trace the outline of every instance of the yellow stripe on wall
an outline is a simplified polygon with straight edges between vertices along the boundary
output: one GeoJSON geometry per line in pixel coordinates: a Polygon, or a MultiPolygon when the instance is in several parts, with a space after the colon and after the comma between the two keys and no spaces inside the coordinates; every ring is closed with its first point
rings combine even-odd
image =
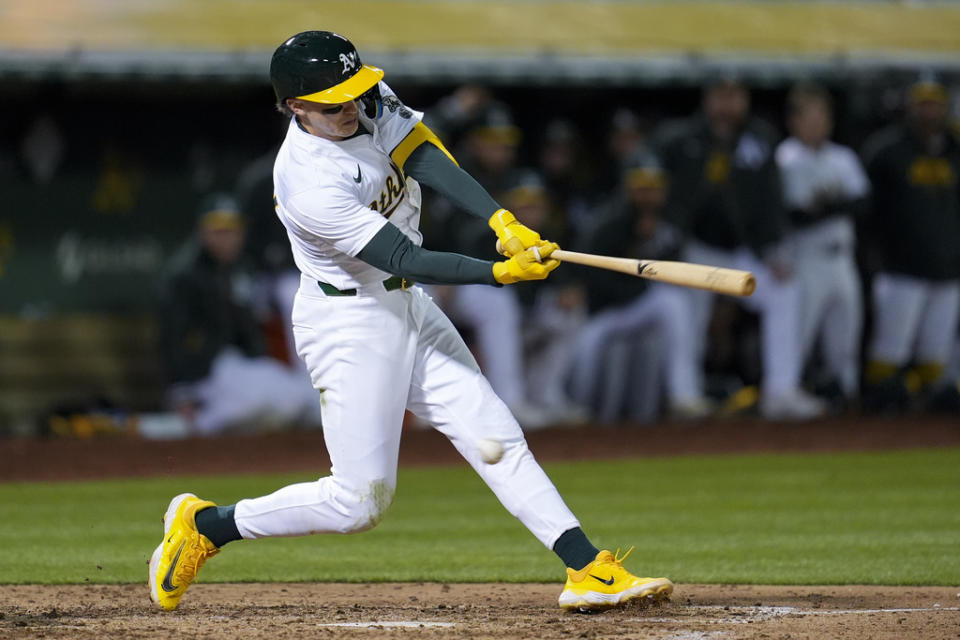
{"type": "Polygon", "coordinates": [[[592,54],[705,52],[790,53],[817,54],[886,51],[937,53],[960,52],[960,6],[894,3],[686,2],[521,2],[498,1],[278,0],[139,0],[135,2],[92,0],[5,0],[0,6],[0,49],[67,50],[78,47],[97,50],[136,49],[271,50],[290,34],[307,29],[329,29],[350,37],[361,49],[478,52],[489,54],[551,52],[592,54]]]}

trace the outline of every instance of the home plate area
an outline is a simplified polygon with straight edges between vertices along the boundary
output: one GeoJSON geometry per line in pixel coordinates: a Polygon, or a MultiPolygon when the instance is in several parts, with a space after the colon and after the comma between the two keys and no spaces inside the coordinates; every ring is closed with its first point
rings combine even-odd
{"type": "Polygon", "coordinates": [[[433,638],[631,638],[685,640],[836,638],[846,640],[898,638],[956,639],[960,625],[960,590],[956,587],[792,586],[709,585],[678,584],[672,601],[659,606],[642,603],[597,614],[564,613],[555,606],[559,585],[531,584],[437,584],[431,583],[319,584],[198,584],[193,586],[177,611],[168,614],[152,607],[144,585],[0,586],[0,638],[158,638],[183,637],[212,638],[263,638],[408,637],[412,634],[433,638]]]}

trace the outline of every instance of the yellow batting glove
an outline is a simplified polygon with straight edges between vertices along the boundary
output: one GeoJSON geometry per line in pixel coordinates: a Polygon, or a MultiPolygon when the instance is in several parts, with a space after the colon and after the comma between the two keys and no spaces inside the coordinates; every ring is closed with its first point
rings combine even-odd
{"type": "Polygon", "coordinates": [[[538,233],[521,224],[509,210],[500,209],[489,218],[488,225],[496,234],[504,252],[509,257],[519,254],[525,249],[543,242],[538,233]]]}
{"type": "Polygon", "coordinates": [[[541,263],[551,255],[555,249],[560,249],[557,243],[545,241],[539,241],[538,243],[512,256],[524,270],[533,264],[541,263]]]}
{"type": "Polygon", "coordinates": [[[545,279],[553,269],[560,265],[560,261],[548,257],[559,246],[554,243],[547,243],[542,247],[531,247],[505,261],[495,262],[493,266],[493,274],[496,281],[502,284],[512,284],[520,281],[539,280],[545,279]]]}
{"type": "MultiPolygon", "coordinates": [[[[550,254],[555,249],[559,248],[557,244],[553,242],[541,240],[531,247],[538,249],[534,254],[535,257],[539,256],[541,258],[550,254]]],[[[496,242],[496,250],[498,254],[511,257],[503,247],[499,238],[496,242]]],[[[522,256],[522,252],[514,255],[522,256]]],[[[522,258],[521,260],[526,260],[522,258]]]]}

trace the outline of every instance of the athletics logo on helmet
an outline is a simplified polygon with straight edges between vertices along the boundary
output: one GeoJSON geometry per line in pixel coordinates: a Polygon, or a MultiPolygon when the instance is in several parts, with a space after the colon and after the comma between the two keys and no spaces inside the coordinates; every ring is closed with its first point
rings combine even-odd
{"type": "Polygon", "coordinates": [[[345,74],[353,70],[357,65],[357,58],[356,54],[349,54],[349,55],[341,53],[338,57],[343,65],[343,73],[345,74]]]}
{"type": "Polygon", "coordinates": [[[292,98],[327,104],[338,104],[357,99],[376,86],[384,74],[381,69],[363,64],[354,45],[344,37],[328,31],[306,31],[293,36],[278,47],[272,57],[270,68],[271,81],[279,103],[292,98]]]}

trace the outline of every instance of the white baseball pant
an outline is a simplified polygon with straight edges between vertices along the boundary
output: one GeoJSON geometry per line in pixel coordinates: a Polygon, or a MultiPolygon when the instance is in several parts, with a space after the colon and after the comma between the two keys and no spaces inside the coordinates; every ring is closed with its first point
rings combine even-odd
{"type": "Polygon", "coordinates": [[[249,358],[233,348],[229,348],[219,354],[213,362],[209,376],[193,385],[193,392],[199,404],[194,420],[195,427],[200,435],[209,436],[249,424],[274,422],[282,424],[306,423],[317,424],[320,418],[319,397],[304,373],[297,369],[293,369],[272,358],[267,357],[249,358]]]}
{"type": "MultiPolygon", "coordinates": [[[[767,265],[745,246],[731,251],[715,247],[691,240],[684,250],[684,261],[752,271],[756,279],[756,290],[752,296],[742,299],[742,304],[761,315],[762,380],[761,385],[763,393],[770,396],[793,392],[800,386],[801,366],[798,332],[799,316],[799,292],[795,280],[781,281],[776,279],[767,265]]],[[[708,291],[688,289],[691,302],[691,314],[693,319],[696,362],[702,364],[706,348],[707,330],[711,315],[714,295],[708,291]]],[[[702,376],[702,366],[698,366],[697,373],[702,376]]]]}
{"type": "Polygon", "coordinates": [[[513,408],[526,402],[526,391],[523,373],[522,312],[515,292],[508,287],[493,287],[479,284],[459,286],[454,289],[446,311],[458,322],[463,322],[473,330],[477,352],[483,364],[483,369],[497,396],[513,408]]]}
{"type": "Polygon", "coordinates": [[[886,362],[900,366],[907,364],[913,357],[917,363],[933,363],[946,364],[949,360],[957,329],[958,316],[960,312],[960,282],[955,280],[933,281],[895,273],[880,272],[876,275],[873,282],[874,327],[869,349],[870,360],[886,362]]]}
{"type": "MultiPolygon", "coordinates": [[[[649,289],[630,303],[602,311],[588,321],[577,339],[573,361],[575,365],[571,373],[571,386],[584,396],[581,400],[594,395],[593,384],[606,378],[602,373],[607,361],[607,351],[604,346],[617,338],[649,332],[660,336],[664,344],[662,352],[665,384],[668,397],[675,404],[702,398],[702,390],[696,368],[693,334],[694,326],[691,321],[690,304],[686,293],[679,288],[661,283],[652,283],[649,289]]],[[[647,384],[647,380],[636,380],[640,384],[647,384]]]]}
{"type": "Polygon", "coordinates": [[[235,513],[237,528],[244,538],[359,532],[375,526],[391,503],[396,487],[398,455],[404,409],[408,409],[445,434],[506,507],[549,549],[563,532],[580,525],[527,447],[521,428],[502,401],[496,396],[452,323],[419,287],[385,292],[379,283],[363,287],[356,296],[326,296],[314,282],[304,276],[294,307],[293,319],[298,351],[322,396],[324,437],[332,463],[331,474],[313,482],[290,485],[264,497],[238,501],[235,513]],[[486,437],[498,438],[505,446],[504,458],[492,466],[481,462],[475,442],[486,437]]]}
{"type": "Polygon", "coordinates": [[[567,375],[575,365],[575,340],[587,320],[587,311],[585,307],[567,308],[557,303],[559,289],[555,287],[543,287],[536,299],[528,321],[524,326],[526,390],[530,400],[537,406],[554,408],[562,411],[569,406],[571,400],[565,392],[567,375]]]}
{"type": "Polygon", "coordinates": [[[794,274],[800,290],[799,323],[801,362],[805,362],[810,355],[819,334],[821,353],[827,370],[839,380],[845,393],[850,397],[856,393],[859,384],[861,339],[863,327],[863,312],[862,289],[854,255],[854,234],[853,223],[848,217],[837,217],[792,233],[788,241],[793,254],[794,274]]]}

